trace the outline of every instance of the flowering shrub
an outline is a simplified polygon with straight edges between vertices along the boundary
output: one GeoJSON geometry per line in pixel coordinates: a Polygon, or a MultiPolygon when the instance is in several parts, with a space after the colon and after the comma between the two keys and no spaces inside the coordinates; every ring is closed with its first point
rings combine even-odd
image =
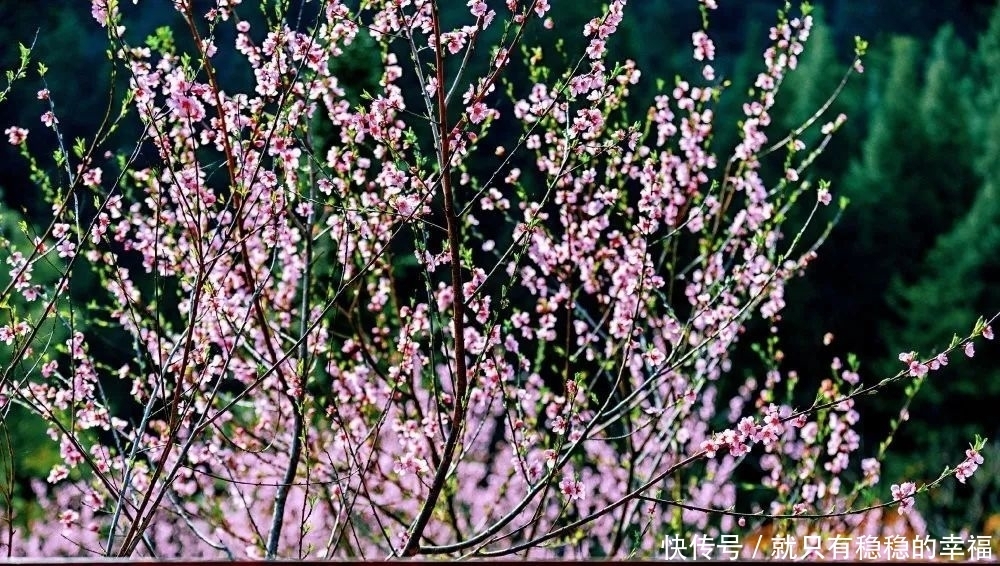
{"type": "MultiPolygon", "coordinates": [[[[712,152],[714,105],[725,90],[713,67],[716,52],[706,24],[716,2],[701,1],[705,25],[691,36],[700,77],[677,81],[655,98],[642,121],[628,118],[629,88],[642,79],[634,63],[609,61],[608,43],[623,19],[625,0],[614,0],[583,28],[587,48],[561,72],[546,68],[526,37],[567,32],[547,0],[468,1],[464,22],[446,29],[435,1],[307,2],[290,14],[285,3],[264,3],[262,24],[241,17],[242,1],[174,2],[192,48],[164,28],[144,43],[129,33],[125,2],[93,0],[93,18],[106,29],[116,70],[127,78],[128,92],[91,143],[63,146],[54,93],[41,91],[43,135],[60,142],[53,172],[31,157],[28,129],[14,124],[4,131],[23,154],[52,210],[52,222],[39,237],[11,247],[0,338],[6,346],[0,393],[5,412],[17,406],[44,421],[61,457],[44,481],[30,483],[37,511],[8,509],[7,550],[14,555],[293,557],[529,554],[534,557],[651,554],[664,533],[725,533],[786,517],[811,518],[811,532],[842,533],[847,520],[891,504],[906,512],[928,485],[905,481],[878,492],[880,454],[860,461],[855,398],[906,380],[908,399],[956,347],[971,356],[974,338],[992,336],[988,321],[930,358],[906,353],[899,374],[879,380],[835,359],[812,404],[795,401],[796,373],[782,369],[776,337],[758,346],[765,377],[746,379],[721,411],[738,339],[752,321],[778,324],[786,285],[817,256],[803,225],[789,225],[789,209],[806,206],[810,224],[832,203],[833,187],[809,180],[808,167],[845,119],[841,115],[821,124],[823,108],[799,130],[777,140],[769,129],[776,93],[804,48],[812,24],[808,6],[780,11],[742,120],[740,142],[729,158],[712,152]],[[379,89],[351,102],[332,62],[361,40],[372,42],[381,59],[379,89]],[[108,297],[84,305],[70,298],[80,273],[97,273],[108,297]],[[141,140],[131,151],[110,151],[107,133],[140,120],[141,140]],[[218,69],[223,57],[238,58],[252,84],[225,84],[218,69]],[[757,470],[767,497],[739,492],[740,476],[757,470]],[[820,144],[809,148],[799,137],[809,128],[820,129],[820,144]],[[51,281],[33,277],[41,265],[58,267],[51,281]],[[885,504],[856,505],[861,494],[883,496],[885,504]],[[783,173],[771,181],[763,172],[776,164],[783,173]],[[481,75],[472,73],[474,56],[484,58],[481,75]],[[507,78],[526,72],[530,85],[507,78]]],[[[956,470],[945,472],[964,482],[982,461],[978,438],[956,470]]]]}

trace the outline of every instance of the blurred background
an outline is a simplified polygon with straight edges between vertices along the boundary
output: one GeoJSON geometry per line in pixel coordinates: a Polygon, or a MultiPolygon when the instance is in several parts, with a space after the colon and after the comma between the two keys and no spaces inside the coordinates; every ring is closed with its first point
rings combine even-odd
{"type": "MultiPolygon", "coordinates": [[[[804,391],[813,391],[830,373],[831,358],[857,354],[864,383],[871,383],[900,371],[899,352],[913,350],[926,354],[948,345],[953,333],[968,335],[977,317],[1000,310],[1000,62],[1000,8],[988,0],[816,0],[814,30],[798,69],[781,88],[770,137],[777,139],[809,118],[835,89],[852,61],[855,35],[870,42],[864,75],[853,77],[831,109],[830,119],[842,111],[849,119],[808,175],[811,180],[829,179],[835,196],[846,196],[852,202],[805,276],[790,285],[781,328],[784,369],[798,371],[804,391]],[[830,346],[822,345],[827,331],[836,337],[830,346]]],[[[30,44],[36,36],[35,59],[48,65],[46,79],[67,139],[95,131],[107,108],[110,79],[105,35],[90,17],[89,3],[81,0],[0,1],[0,69],[16,65],[16,43],[30,44]]],[[[887,497],[889,482],[934,480],[945,466],[959,464],[974,433],[1000,440],[1000,349],[981,345],[975,359],[952,364],[929,378],[909,410],[911,419],[897,435],[881,473],[887,497]]],[[[637,116],[652,101],[657,77],[671,84],[675,75],[696,76],[689,37],[701,20],[695,0],[634,0],[627,5],[625,22],[612,47],[612,59],[635,59],[644,76],[632,93],[637,116]]],[[[771,0],[722,0],[709,25],[718,50],[717,73],[733,84],[718,106],[714,150],[724,157],[736,143],[742,96],[761,67],[768,31],[782,2],[771,0]]],[[[1000,452],[995,441],[985,450],[986,464],[966,486],[951,480],[918,505],[935,536],[967,529],[973,534],[1000,534],[1000,452]]],[[[0,149],[0,229],[12,236],[20,219],[41,224],[47,210],[22,158],[5,142],[0,149]]],[[[43,157],[53,150],[38,117],[45,109],[34,93],[43,86],[33,71],[0,107],[0,130],[14,124],[30,128],[32,153],[43,157]]],[[[14,450],[17,473],[43,478],[58,457],[56,444],[45,442],[40,425],[9,420],[13,444],[38,448],[14,450]]],[[[862,456],[873,455],[902,399],[902,386],[861,403],[862,456]]],[[[584,43],[578,31],[601,7],[596,0],[553,0],[554,15],[568,33],[531,36],[528,42],[541,43],[566,35],[565,53],[579,53],[584,43]]],[[[379,58],[360,42],[338,64],[351,97],[377,82],[379,58]]],[[[123,1],[131,32],[145,36],[159,26],[179,23],[167,1],[144,0],[137,11],[123,1]]],[[[442,2],[446,18],[459,21],[466,2],[442,2]]],[[[244,1],[239,17],[258,18],[254,1],[244,1]]],[[[735,366],[731,376],[736,384],[756,370],[735,366]]]]}

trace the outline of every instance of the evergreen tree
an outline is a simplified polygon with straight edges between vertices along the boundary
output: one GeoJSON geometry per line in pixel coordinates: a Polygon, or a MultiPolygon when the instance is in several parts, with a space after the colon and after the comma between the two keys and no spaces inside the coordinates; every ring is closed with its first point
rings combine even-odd
{"type": "Polygon", "coordinates": [[[975,171],[973,156],[975,151],[970,122],[973,115],[972,100],[973,86],[966,47],[957,37],[952,26],[946,25],[935,37],[932,48],[932,55],[926,70],[926,83],[920,97],[918,109],[927,151],[920,173],[923,184],[934,197],[933,208],[917,207],[915,219],[920,225],[929,227],[932,234],[949,229],[957,219],[969,209],[980,183],[979,177],[975,171]]]}
{"type": "MultiPolygon", "coordinates": [[[[957,77],[956,65],[946,61],[962,51],[954,46],[952,33],[945,31],[940,34],[935,48],[936,56],[929,66],[928,85],[921,108],[932,142],[933,155],[939,156],[937,170],[928,172],[942,194],[940,214],[948,214],[961,206],[969,194],[976,195],[972,205],[951,230],[937,241],[920,266],[920,278],[910,284],[897,280],[890,295],[895,311],[908,322],[893,337],[893,344],[929,349],[946,346],[955,330],[969,328],[980,314],[997,307],[986,282],[998,273],[1000,263],[994,259],[1000,242],[1000,106],[1000,59],[994,50],[1000,46],[1000,13],[998,9],[989,32],[981,40],[977,59],[978,75],[986,80],[975,88],[980,94],[974,108],[971,101],[972,83],[957,77]]],[[[983,391],[983,385],[960,379],[947,381],[947,389],[973,395],[983,391]]],[[[1000,394],[1000,381],[986,384],[986,391],[1000,394]]]]}
{"type": "Polygon", "coordinates": [[[906,266],[928,246],[933,236],[925,233],[925,227],[916,223],[914,202],[933,208],[933,187],[924,186],[921,176],[927,159],[926,142],[916,109],[919,103],[920,81],[918,63],[922,57],[919,43],[911,38],[896,37],[890,42],[888,50],[875,50],[869,59],[865,78],[866,90],[859,96],[859,102],[871,109],[867,135],[861,144],[861,155],[849,164],[846,174],[834,182],[833,193],[849,197],[851,203],[814,267],[825,276],[820,283],[822,302],[820,314],[843,348],[856,353],[863,359],[876,359],[885,355],[886,349],[878,327],[891,313],[884,299],[893,273],[899,273],[908,279],[916,270],[906,266]]]}
{"type": "MultiPolygon", "coordinates": [[[[1000,269],[1000,161],[1000,10],[996,10],[990,27],[980,41],[974,75],[983,79],[975,88],[979,95],[970,107],[972,85],[958,80],[956,65],[930,63],[927,96],[921,110],[929,127],[934,128],[935,152],[954,161],[949,170],[944,162],[938,178],[944,191],[965,190],[971,182],[981,178],[981,185],[968,212],[936,243],[920,266],[920,279],[908,285],[897,281],[891,296],[894,308],[907,322],[891,339],[896,349],[917,347],[923,356],[948,345],[954,332],[969,332],[978,317],[998,311],[997,296],[990,282],[999,280],[1000,269]],[[942,92],[935,103],[929,99],[933,85],[942,92]],[[964,130],[959,113],[966,111],[964,130]]],[[[933,375],[926,381],[910,410],[921,417],[905,430],[902,445],[912,448],[921,457],[908,459],[912,470],[928,477],[952,462],[944,461],[940,446],[961,447],[976,430],[996,439],[1000,431],[992,412],[1000,395],[1000,356],[990,349],[981,349],[969,370],[959,374],[945,373],[933,375]]],[[[979,527],[988,497],[998,498],[1000,479],[979,479],[981,496],[970,505],[955,505],[953,489],[938,493],[936,505],[952,526],[979,527]]],[[[953,57],[959,50],[941,33],[934,49],[939,55],[949,50],[953,57]]]]}
{"type": "MultiPolygon", "coordinates": [[[[922,262],[938,236],[948,231],[970,205],[978,185],[970,157],[974,152],[969,127],[971,83],[961,78],[967,65],[967,54],[953,32],[947,28],[936,37],[926,68],[921,68],[921,46],[914,38],[893,38],[886,58],[869,66],[871,86],[867,103],[872,109],[868,134],[862,145],[861,157],[850,164],[844,180],[834,186],[851,199],[851,205],[829,246],[820,257],[840,294],[828,298],[836,308],[831,314],[831,330],[845,338],[844,347],[861,355],[861,359],[891,359],[893,364],[897,353],[889,346],[897,329],[904,323],[907,314],[891,307],[890,298],[894,280],[909,284],[922,275],[922,262]]],[[[876,374],[894,369],[895,365],[876,364],[872,369],[876,374]]]]}

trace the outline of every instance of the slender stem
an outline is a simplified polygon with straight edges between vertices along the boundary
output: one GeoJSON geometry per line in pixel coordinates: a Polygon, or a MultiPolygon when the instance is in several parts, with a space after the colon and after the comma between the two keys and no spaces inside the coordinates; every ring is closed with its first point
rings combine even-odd
{"type": "MultiPolygon", "coordinates": [[[[313,258],[312,231],[315,224],[315,209],[310,209],[306,223],[305,231],[306,237],[304,268],[301,284],[299,337],[298,356],[301,369],[299,383],[302,393],[297,396],[289,392],[289,399],[292,403],[293,419],[292,437],[289,457],[290,461],[276,494],[273,510],[270,530],[266,547],[266,559],[272,560],[276,559],[288,495],[291,488],[294,483],[299,461],[302,457],[304,426],[302,405],[309,368],[309,343],[308,339],[309,325],[309,300],[311,289],[312,262],[313,258]]],[[[315,201],[315,184],[312,178],[310,166],[310,202],[315,201]]]]}

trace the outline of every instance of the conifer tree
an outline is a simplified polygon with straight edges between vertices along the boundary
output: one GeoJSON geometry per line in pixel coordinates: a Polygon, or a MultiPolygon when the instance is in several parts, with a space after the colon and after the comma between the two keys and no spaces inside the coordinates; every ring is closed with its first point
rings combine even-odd
{"type": "MultiPolygon", "coordinates": [[[[957,63],[962,50],[949,31],[943,31],[937,38],[921,109],[939,168],[934,177],[941,195],[955,200],[941,204],[958,207],[974,182],[981,184],[968,210],[947,233],[939,238],[920,265],[920,277],[908,285],[896,279],[889,297],[894,309],[907,322],[890,338],[891,346],[899,349],[904,342],[925,352],[937,346],[948,345],[954,328],[971,328],[976,320],[975,309],[997,305],[997,295],[992,284],[1000,275],[1000,151],[1000,10],[996,10],[989,29],[981,38],[972,75],[981,78],[977,85],[957,79],[962,72],[957,63]]],[[[946,465],[939,448],[960,443],[961,434],[985,423],[995,428],[986,432],[995,439],[1000,432],[995,419],[987,417],[1000,396],[1000,374],[997,357],[986,352],[978,354],[969,370],[925,381],[910,410],[922,417],[911,425],[902,443],[922,456],[909,463],[929,476],[946,465]]],[[[982,521],[987,489],[995,498],[1000,488],[1000,480],[981,480],[971,504],[956,505],[952,488],[936,495],[941,513],[956,525],[978,525],[982,521]]],[[[947,208],[940,208],[940,215],[952,214],[947,208]]]]}
{"type": "Polygon", "coordinates": [[[873,52],[866,67],[866,90],[861,93],[861,105],[871,108],[867,134],[861,144],[861,155],[848,165],[847,173],[834,184],[834,193],[850,198],[850,205],[821,256],[817,268],[827,267],[824,294],[828,329],[838,336],[842,347],[866,359],[877,359],[888,352],[879,327],[891,313],[884,297],[894,273],[909,279],[917,269],[906,267],[933,240],[916,221],[912,200],[931,189],[922,185],[921,170],[927,157],[925,135],[916,110],[919,102],[921,49],[918,42],[912,38],[897,37],[892,39],[887,50],[873,52]]]}
{"type": "MultiPolygon", "coordinates": [[[[977,55],[975,76],[982,77],[982,84],[975,85],[959,79],[954,58],[961,50],[950,31],[942,32],[935,43],[935,57],[929,65],[928,84],[921,102],[921,112],[931,144],[930,157],[937,163],[936,171],[927,170],[928,177],[938,188],[940,196],[935,208],[920,212],[929,217],[936,213],[948,217],[973,194],[974,200],[950,231],[940,237],[919,265],[920,277],[913,282],[895,281],[889,297],[897,314],[908,322],[893,336],[893,344],[909,343],[913,346],[928,348],[948,342],[952,334],[945,327],[959,328],[971,325],[976,320],[972,310],[996,300],[987,284],[990,274],[1000,274],[1000,264],[995,258],[1000,240],[1000,106],[1000,58],[994,52],[1000,45],[1000,11],[996,11],[990,30],[982,37],[977,55]],[[973,104],[972,93],[974,89],[980,94],[973,104]]],[[[948,387],[970,394],[983,391],[982,385],[958,378],[948,387]]],[[[986,388],[1000,392],[1000,382],[986,388]]],[[[914,208],[925,208],[918,200],[914,208]]]]}

